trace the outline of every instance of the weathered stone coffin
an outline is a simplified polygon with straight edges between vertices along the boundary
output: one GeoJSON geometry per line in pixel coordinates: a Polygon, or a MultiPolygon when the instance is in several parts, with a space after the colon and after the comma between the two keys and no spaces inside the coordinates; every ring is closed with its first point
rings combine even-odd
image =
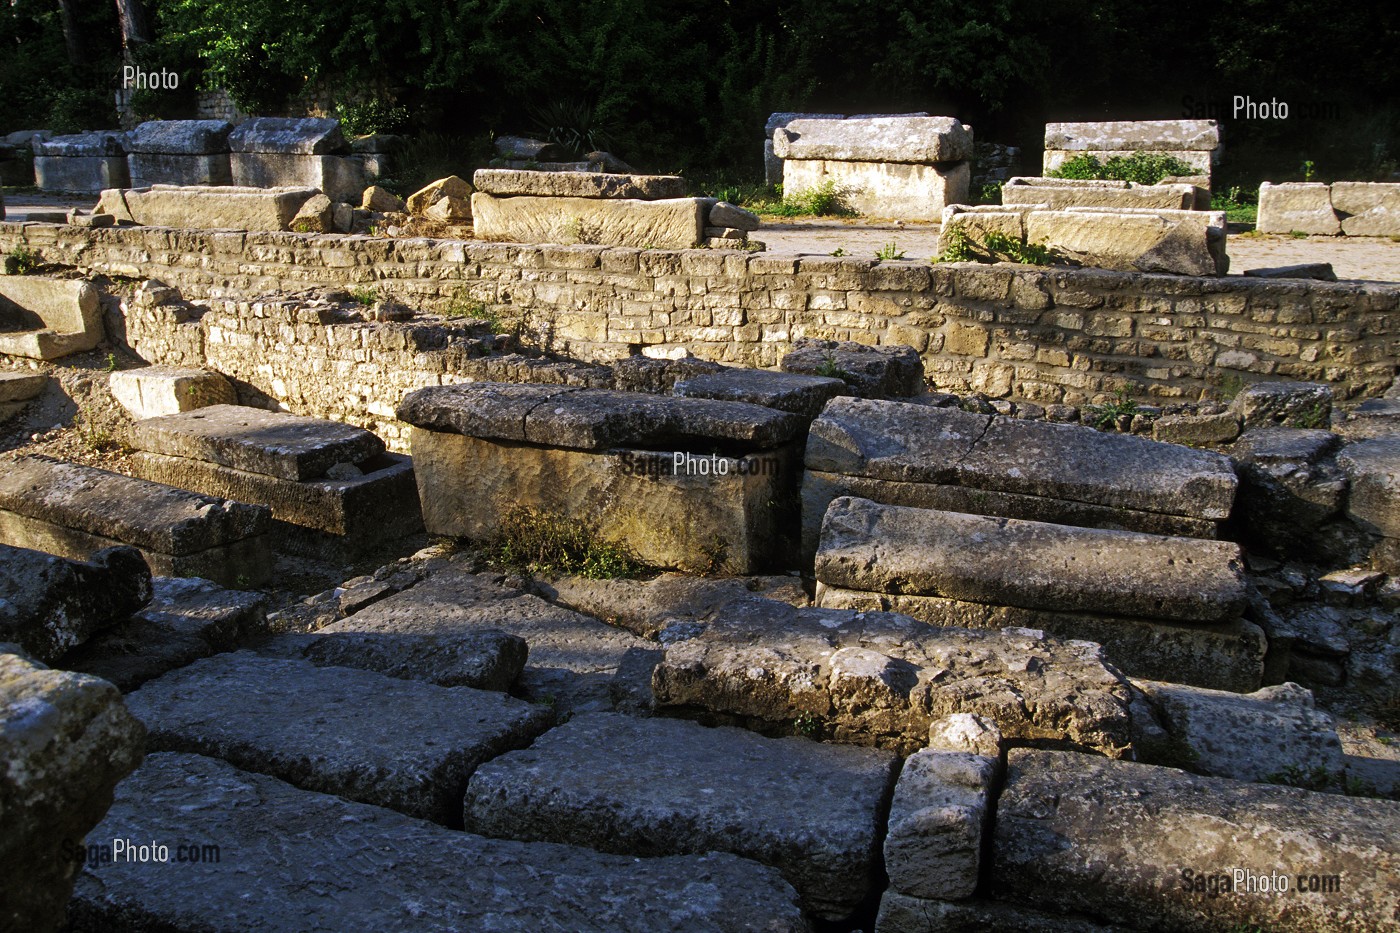
{"type": "Polygon", "coordinates": [[[1046,246],[1061,256],[1091,267],[1128,271],[1188,275],[1225,275],[1230,265],[1226,251],[1227,226],[1224,212],[1160,209],[1070,207],[1064,210],[1033,210],[1025,216],[1027,242],[1046,246]]]}
{"type": "Polygon", "coordinates": [[[820,524],[830,502],[841,495],[853,495],[883,503],[1092,527],[1213,538],[1232,508],[1238,481],[1228,458],[1218,454],[1078,426],[1006,418],[890,401],[839,398],[832,400],[812,426],[807,445],[802,495],[804,552],[815,553],[820,524]]]}
{"type": "Polygon", "coordinates": [[[1330,187],[1322,183],[1295,183],[1273,184],[1266,182],[1260,185],[1256,229],[1261,232],[1272,233],[1298,232],[1313,235],[1337,235],[1342,232],[1341,223],[1332,205],[1330,187]]]}
{"type": "Polygon", "coordinates": [[[194,410],[140,421],[134,426],[135,470],[141,477],[214,495],[267,506],[288,535],[282,541],[292,548],[313,551],[328,545],[356,554],[422,528],[411,459],[386,452],[383,442],[369,431],[346,424],[234,405],[215,405],[194,410]]]}
{"type": "Polygon", "coordinates": [[[772,505],[795,487],[799,456],[794,446],[805,423],[801,416],[744,403],[541,385],[477,384],[421,389],[406,396],[398,417],[413,426],[412,448],[428,532],[486,539],[497,533],[501,514],[521,505],[589,524],[602,539],[624,545],[649,564],[687,570],[720,569],[751,573],[777,557],[778,511],[772,505]]]}
{"type": "Polygon", "coordinates": [[[1195,186],[1176,184],[1144,185],[1127,182],[1027,177],[1016,177],[1008,180],[1002,188],[1001,196],[1004,205],[1038,204],[1051,209],[1063,209],[1071,207],[1114,207],[1192,210],[1196,202],[1195,186]]]}
{"type": "Polygon", "coordinates": [[[686,182],[681,176],[615,174],[596,172],[556,172],[498,169],[479,169],[472,176],[473,187],[478,191],[499,197],[521,196],[658,200],[682,198],[686,195],[686,182]]]}
{"type": "Polygon", "coordinates": [[[124,543],[140,549],[153,573],[164,576],[199,576],[230,586],[258,585],[271,573],[270,514],[265,507],[223,500],[115,473],[38,456],[29,456],[10,462],[0,474],[0,542],[82,560],[107,547],[124,543]]]}
{"type": "Polygon", "coordinates": [[[35,178],[37,186],[47,191],[95,194],[106,188],[130,186],[126,156],[126,135],[114,132],[95,132],[54,138],[33,143],[35,178]]]}
{"type": "Polygon", "coordinates": [[[1197,174],[1209,177],[1220,152],[1221,142],[1219,126],[1215,120],[1163,120],[1159,121],[1118,121],[1087,123],[1047,123],[1044,142],[1043,173],[1050,174],[1070,159],[1079,156],[1093,156],[1103,162],[1116,156],[1130,156],[1136,152],[1147,152],[1174,157],[1192,166],[1197,174]]]}
{"type": "Polygon", "coordinates": [[[177,186],[157,185],[151,188],[103,190],[96,210],[97,214],[111,214],[121,221],[140,225],[190,229],[222,229],[260,231],[288,231],[303,205],[319,194],[314,187],[177,186]]]}
{"type": "Polygon", "coordinates": [[[248,187],[312,187],[321,191],[334,201],[358,203],[366,183],[363,161],[352,154],[337,120],[318,118],[286,119],[282,118],[256,118],[240,124],[229,136],[232,184],[248,187]]]}
{"type": "Polygon", "coordinates": [[[829,182],[834,186],[843,206],[862,214],[874,217],[919,220],[938,220],[945,206],[969,200],[970,170],[966,162],[946,165],[925,165],[896,162],[846,162],[830,160],[803,160],[789,159],[784,161],[783,191],[796,193],[820,187],[829,182]]]}
{"type": "Polygon", "coordinates": [[[51,279],[38,276],[0,276],[0,353],[42,360],[50,360],[93,349],[102,341],[104,334],[99,297],[96,288],[88,281],[51,279]]]}
{"type": "Polygon", "coordinates": [[[131,187],[140,188],[161,184],[182,186],[193,185],[232,185],[228,138],[233,126],[222,120],[179,120],[175,121],[150,121],[140,124],[128,136],[127,157],[131,187]]]}

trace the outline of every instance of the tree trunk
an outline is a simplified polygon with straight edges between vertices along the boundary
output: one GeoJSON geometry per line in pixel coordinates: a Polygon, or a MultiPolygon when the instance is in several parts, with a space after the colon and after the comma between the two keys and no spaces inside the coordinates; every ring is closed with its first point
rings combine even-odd
{"type": "Polygon", "coordinates": [[[72,4],[72,0],[58,0],[62,32],[64,37],[66,49],[70,64],[77,66],[84,64],[77,23],[72,4]]]}
{"type": "Polygon", "coordinates": [[[122,36],[123,48],[129,52],[140,46],[151,42],[153,38],[146,9],[142,0],[116,0],[116,4],[122,36]]]}

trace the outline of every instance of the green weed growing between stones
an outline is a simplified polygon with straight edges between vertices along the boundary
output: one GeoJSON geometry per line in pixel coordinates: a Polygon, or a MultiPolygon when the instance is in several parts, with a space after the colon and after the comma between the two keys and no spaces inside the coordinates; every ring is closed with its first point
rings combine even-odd
{"type": "Polygon", "coordinates": [[[1074,179],[1115,180],[1127,181],[1147,185],[1155,185],[1167,176],[1191,176],[1200,174],[1199,170],[1174,156],[1144,152],[1135,152],[1129,156],[1115,156],[1102,163],[1097,157],[1090,155],[1077,156],[1066,161],[1057,169],[1046,173],[1047,177],[1074,179]]]}
{"type": "Polygon", "coordinates": [[[508,510],[501,516],[497,533],[483,548],[483,555],[489,564],[498,569],[542,575],[576,575],[594,579],[609,579],[637,576],[649,569],[624,547],[601,540],[594,529],[584,523],[556,513],[520,506],[508,510]]]}

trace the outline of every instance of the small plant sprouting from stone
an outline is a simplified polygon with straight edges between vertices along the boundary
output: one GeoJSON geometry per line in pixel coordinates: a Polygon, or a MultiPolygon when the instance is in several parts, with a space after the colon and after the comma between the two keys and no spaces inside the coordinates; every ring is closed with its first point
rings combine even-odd
{"type": "Polygon", "coordinates": [[[896,242],[891,242],[886,244],[875,253],[875,258],[879,261],[891,261],[904,259],[906,254],[903,250],[899,250],[896,242]]]}
{"type": "Polygon", "coordinates": [[[839,258],[843,257],[847,255],[847,251],[843,247],[839,247],[832,251],[831,256],[834,257],[839,258]]]}
{"type": "Polygon", "coordinates": [[[1130,397],[1128,387],[1121,387],[1113,400],[1099,405],[1085,406],[1084,417],[1088,423],[1100,430],[1114,428],[1121,417],[1131,417],[1139,413],[1138,404],[1130,397]]]}
{"type": "Polygon", "coordinates": [[[41,264],[38,254],[24,245],[16,245],[5,257],[4,261],[5,273],[11,275],[26,275],[31,274],[37,270],[41,264]]]}
{"type": "Polygon", "coordinates": [[[942,252],[932,261],[937,262],[989,262],[1006,261],[1029,265],[1043,266],[1054,264],[1055,257],[1051,250],[1043,244],[1025,243],[1016,238],[997,231],[989,231],[980,243],[969,235],[964,229],[954,227],[942,236],[942,252]]]}
{"type": "Polygon", "coordinates": [[[963,229],[954,228],[944,233],[942,239],[942,250],[939,256],[934,258],[933,262],[968,262],[979,261],[979,257],[976,251],[972,240],[963,229]]]}
{"type": "Polygon", "coordinates": [[[109,352],[106,356],[105,363],[105,372],[110,373],[115,372],[118,368],[118,363],[114,353],[109,352]]]}
{"type": "Polygon", "coordinates": [[[782,216],[848,216],[857,213],[847,205],[845,198],[846,192],[830,179],[826,179],[814,187],[791,192],[784,192],[781,202],[760,208],[760,212],[782,216]]]}
{"type": "Polygon", "coordinates": [[[1320,402],[1310,407],[1295,417],[1294,421],[1295,427],[1309,429],[1323,428],[1327,426],[1328,416],[1327,406],[1320,402]]]}
{"type": "Polygon", "coordinates": [[[474,298],[464,287],[456,293],[444,313],[446,317],[453,319],[474,319],[485,323],[492,333],[497,334],[513,333],[516,329],[503,319],[501,313],[484,302],[474,298]]]}
{"type": "Polygon", "coordinates": [[[1304,182],[1311,182],[1315,176],[1315,163],[1311,160],[1305,160],[1302,164],[1301,168],[1304,182]]]}
{"type": "Polygon", "coordinates": [[[1129,156],[1115,156],[1102,163],[1097,157],[1090,155],[1077,156],[1066,161],[1058,169],[1047,172],[1045,176],[1073,179],[1103,179],[1127,181],[1147,185],[1155,185],[1167,176],[1189,176],[1201,174],[1195,167],[1175,157],[1157,153],[1135,152],[1129,156]]]}
{"type": "Polygon", "coordinates": [[[380,295],[377,289],[366,286],[361,286],[350,289],[349,293],[352,299],[363,305],[369,306],[374,304],[380,300],[380,295]]]}
{"type": "Polygon", "coordinates": [[[821,731],[821,720],[813,714],[804,712],[798,715],[793,721],[793,728],[796,733],[807,738],[814,738],[821,731]]]}
{"type": "Polygon", "coordinates": [[[1296,239],[1304,239],[1308,237],[1308,234],[1302,231],[1295,230],[1291,230],[1288,235],[1290,237],[1296,239]]]}
{"type": "Polygon", "coordinates": [[[576,575],[594,579],[608,579],[636,576],[648,569],[624,547],[602,540],[594,529],[583,523],[556,513],[521,506],[510,509],[500,516],[497,534],[482,549],[489,565],[502,570],[544,575],[576,575]]]}
{"type": "Polygon", "coordinates": [[[850,378],[850,374],[841,367],[836,360],[834,354],[828,353],[817,367],[815,371],[817,375],[828,378],[833,378],[847,380],[850,378]]]}
{"type": "Polygon", "coordinates": [[[1234,374],[1226,374],[1215,389],[1223,401],[1231,401],[1244,389],[1247,384],[1243,378],[1234,374]]]}

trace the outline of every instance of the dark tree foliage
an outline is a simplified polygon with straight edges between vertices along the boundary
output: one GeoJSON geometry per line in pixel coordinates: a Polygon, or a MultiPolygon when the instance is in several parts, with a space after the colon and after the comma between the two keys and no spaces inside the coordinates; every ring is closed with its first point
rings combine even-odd
{"type": "MultiPolygon", "coordinates": [[[[576,148],[601,145],[646,169],[757,173],[758,139],[765,116],[775,110],[946,113],[971,122],[980,137],[1038,149],[1045,121],[1218,116],[1227,134],[1226,174],[1283,179],[1310,159],[1322,177],[1387,173],[1400,153],[1400,5],[1316,0],[1146,0],[994,0],[974,4],[949,0],[158,0],[147,0],[156,40],[136,51],[138,60],[179,69],[183,84],[226,87],[246,109],[267,114],[297,110],[311,94],[362,104],[367,96],[407,108],[418,132],[468,138],[491,132],[553,132],[576,148]],[[1289,120],[1234,120],[1233,96],[1289,102],[1289,120]]],[[[63,91],[92,86],[92,71],[68,68],[58,3],[17,0],[0,14],[0,91],[11,104],[0,118],[14,126],[44,119],[63,91]]],[[[67,2],[79,14],[81,41],[111,80],[120,50],[114,3],[67,2]]]]}

